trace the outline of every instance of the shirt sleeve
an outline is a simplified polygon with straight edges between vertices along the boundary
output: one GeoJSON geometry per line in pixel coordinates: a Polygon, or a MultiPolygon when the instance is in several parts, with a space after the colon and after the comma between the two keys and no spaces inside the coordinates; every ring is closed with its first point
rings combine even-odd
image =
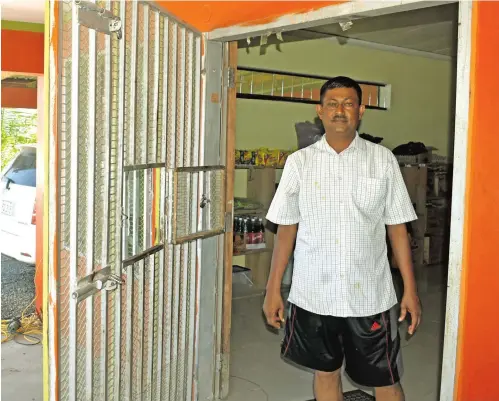
{"type": "Polygon", "coordinates": [[[293,225],[298,223],[300,219],[299,202],[300,179],[296,159],[293,155],[288,158],[284,168],[283,173],[276,192],[266,217],[270,221],[279,225],[293,225]]]}
{"type": "Polygon", "coordinates": [[[388,166],[387,175],[388,182],[387,189],[387,193],[384,216],[384,221],[386,225],[397,225],[417,220],[417,216],[415,212],[406,186],[397,160],[395,156],[391,154],[390,162],[388,166]]]}

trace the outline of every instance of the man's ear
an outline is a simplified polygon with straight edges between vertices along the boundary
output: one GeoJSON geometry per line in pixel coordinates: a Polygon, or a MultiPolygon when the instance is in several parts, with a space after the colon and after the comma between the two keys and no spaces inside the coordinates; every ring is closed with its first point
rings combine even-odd
{"type": "Polygon", "coordinates": [[[361,120],[363,116],[366,109],[365,110],[365,105],[360,105],[359,110],[359,120],[361,120]]]}
{"type": "Polygon", "coordinates": [[[316,110],[317,114],[322,121],[322,119],[323,109],[321,104],[317,104],[316,106],[316,110]]]}

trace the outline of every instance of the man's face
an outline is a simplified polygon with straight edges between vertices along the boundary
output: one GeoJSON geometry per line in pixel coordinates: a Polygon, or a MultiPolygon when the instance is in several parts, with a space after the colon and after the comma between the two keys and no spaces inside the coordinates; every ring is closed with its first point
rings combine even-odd
{"type": "Polygon", "coordinates": [[[323,103],[317,106],[317,114],[323,123],[326,133],[351,134],[355,132],[364,113],[365,107],[360,104],[356,91],[352,88],[336,88],[327,91],[324,97],[323,103]]]}

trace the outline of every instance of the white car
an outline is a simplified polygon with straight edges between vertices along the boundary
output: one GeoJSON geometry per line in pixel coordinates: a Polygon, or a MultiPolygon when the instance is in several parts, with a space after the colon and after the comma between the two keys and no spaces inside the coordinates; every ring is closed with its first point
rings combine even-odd
{"type": "Polygon", "coordinates": [[[20,153],[13,160],[2,172],[0,184],[0,200],[1,204],[0,217],[0,252],[17,260],[30,264],[35,264],[36,258],[36,215],[35,211],[36,193],[36,145],[22,145],[20,153]]]}

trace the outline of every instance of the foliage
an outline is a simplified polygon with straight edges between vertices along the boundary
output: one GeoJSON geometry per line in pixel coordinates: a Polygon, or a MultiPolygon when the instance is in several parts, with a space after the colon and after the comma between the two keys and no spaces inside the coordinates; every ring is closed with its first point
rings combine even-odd
{"type": "Polygon", "coordinates": [[[3,169],[15,156],[19,151],[18,146],[24,144],[34,144],[37,140],[37,114],[36,110],[24,109],[13,109],[1,108],[1,169],[3,169]]]}

